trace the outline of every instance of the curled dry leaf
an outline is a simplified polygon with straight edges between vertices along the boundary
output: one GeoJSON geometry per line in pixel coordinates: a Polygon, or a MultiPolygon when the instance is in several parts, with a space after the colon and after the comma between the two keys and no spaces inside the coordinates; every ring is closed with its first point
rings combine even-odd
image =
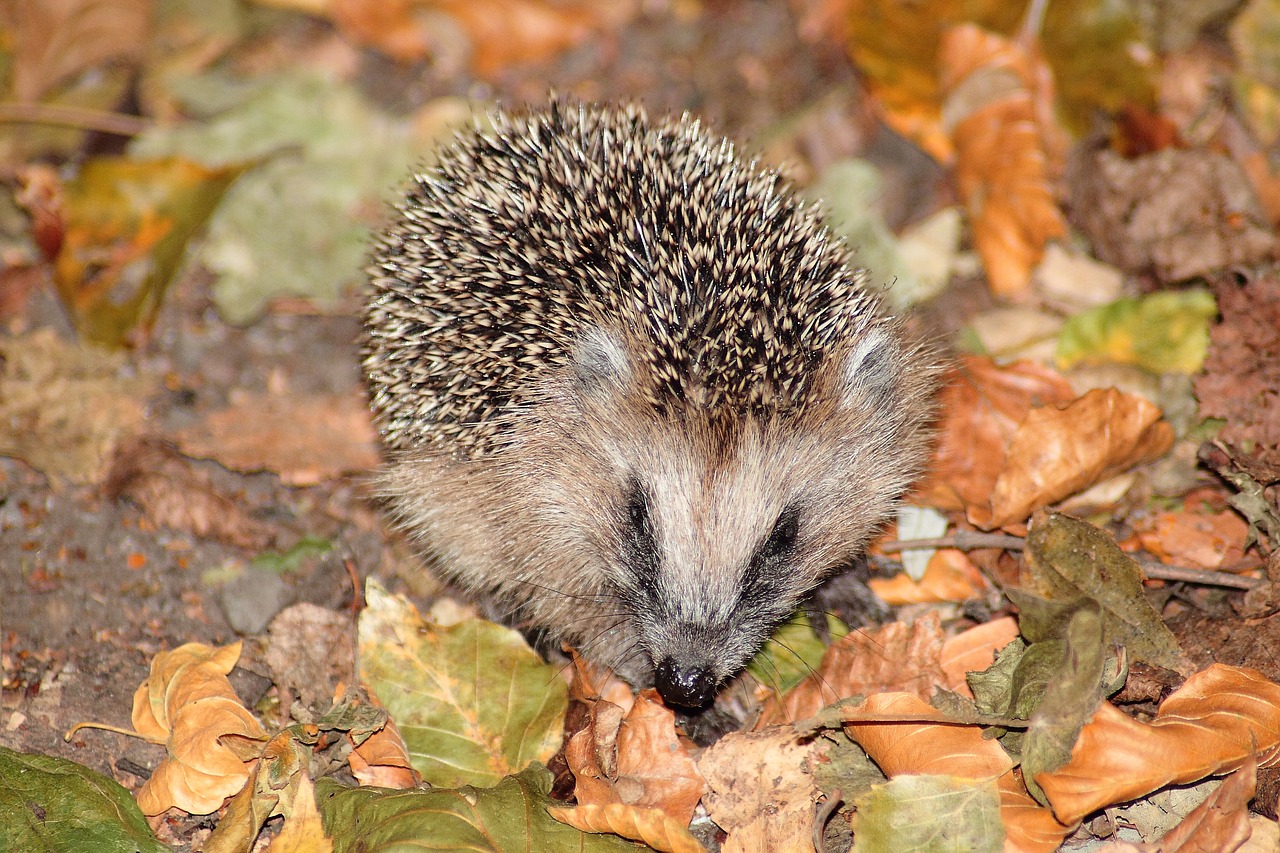
{"type": "Polygon", "coordinates": [[[919,498],[930,505],[945,510],[959,510],[984,503],[990,496],[1004,467],[1006,448],[1019,425],[1034,407],[1067,403],[1076,397],[1070,385],[1059,373],[1033,362],[1022,361],[1000,366],[988,357],[967,355],[960,358],[947,377],[939,399],[941,413],[937,444],[927,480],[918,487],[919,498]]]}
{"type": "Polygon", "coordinates": [[[1173,445],[1173,427],[1163,419],[1160,409],[1144,398],[1109,388],[1093,390],[1065,406],[1037,408],[1029,413],[1010,440],[1003,470],[997,480],[988,505],[970,506],[967,515],[972,523],[987,530],[1022,521],[1036,509],[1052,504],[1138,464],[1160,457],[1173,445]]]}
{"type": "Polygon", "coordinates": [[[950,29],[943,37],[940,52],[944,92],[943,121],[955,147],[955,180],[958,194],[969,215],[974,242],[984,264],[992,292],[1004,297],[1016,297],[1024,293],[1049,241],[1066,233],[1065,223],[1055,197],[1053,181],[1061,171],[1065,149],[1065,136],[1054,120],[1052,74],[1031,39],[1010,40],[968,23],[950,29]]]}
{"type": "Polygon", "coordinates": [[[265,742],[267,733],[241,703],[226,677],[239,658],[241,643],[217,648],[194,642],[155,656],[148,679],[135,692],[132,717],[135,730],[146,738],[166,745],[167,755],[138,793],[138,804],[145,814],[156,815],[174,806],[193,814],[207,814],[217,810],[226,798],[242,790],[250,771],[244,760],[220,739],[230,736],[265,742]]]}
{"type": "Polygon", "coordinates": [[[348,758],[351,771],[360,785],[397,789],[415,788],[421,781],[421,776],[412,766],[407,746],[394,721],[389,718],[384,727],[370,736],[352,750],[348,758]]]}
{"type": "Polygon", "coordinates": [[[585,832],[598,833],[611,833],[640,842],[661,853],[704,853],[705,849],[689,832],[685,825],[659,809],[642,808],[615,803],[579,806],[575,808],[553,807],[547,810],[555,819],[585,832]]]}
{"type": "Polygon", "coordinates": [[[936,687],[948,681],[940,663],[943,638],[938,614],[930,612],[911,625],[901,622],[890,623],[874,632],[852,631],[828,648],[818,669],[781,697],[771,696],[765,702],[755,729],[759,731],[776,724],[791,723],[810,717],[826,706],[847,697],[889,691],[907,691],[922,698],[932,695],[936,687]]]}
{"type": "Polygon", "coordinates": [[[932,774],[978,780],[996,779],[1001,803],[1000,815],[1007,832],[1007,849],[1015,851],[1052,851],[1062,842],[1068,831],[1049,810],[1040,806],[1030,796],[1015,773],[1009,756],[995,739],[986,739],[978,726],[948,724],[946,716],[917,697],[903,693],[886,693],[873,696],[845,713],[845,730],[888,777],[911,774],[932,774]],[[906,723],[893,720],[911,718],[906,723]]]}
{"type": "Polygon", "coordinates": [[[1070,824],[1107,805],[1140,797],[1171,784],[1183,784],[1241,768],[1257,753],[1259,767],[1271,767],[1280,762],[1280,687],[1254,670],[1215,664],[1192,677],[1162,703],[1154,720],[1148,724],[1132,719],[1108,703],[1100,705],[1092,720],[1083,727],[1065,767],[1035,776],[1059,819],[1070,824]]]}
{"type": "Polygon", "coordinates": [[[565,751],[568,764],[576,779],[575,795],[580,805],[603,805],[617,803],[642,809],[657,809],[682,826],[687,826],[706,787],[694,761],[688,754],[676,733],[674,713],[662,705],[655,691],[647,690],[637,695],[630,711],[624,717],[619,707],[603,700],[596,702],[589,724],[570,739],[565,751]]]}
{"type": "Polygon", "coordinates": [[[17,101],[34,102],[74,76],[114,59],[137,60],[146,49],[151,3],[147,0],[17,0],[0,5],[0,23],[7,33],[12,95],[17,101]]]}
{"type": "Polygon", "coordinates": [[[275,540],[274,530],[250,517],[235,503],[219,492],[185,460],[169,442],[153,436],[139,436],[124,443],[117,449],[104,486],[105,495],[114,500],[127,499],[138,505],[155,524],[246,549],[259,550],[266,548],[275,540]]]}
{"type": "MultiPolygon", "coordinates": [[[[1243,767],[1228,778],[1174,828],[1164,835],[1159,842],[1132,846],[1133,853],[1197,853],[1210,850],[1228,853],[1238,850],[1254,834],[1248,805],[1256,790],[1256,759],[1252,754],[1243,767]]],[[[1276,850],[1274,845],[1257,849],[1276,850]]]]}
{"type": "Polygon", "coordinates": [[[1005,616],[976,626],[948,639],[941,648],[940,663],[946,678],[945,686],[950,690],[972,697],[966,678],[967,673],[984,671],[990,667],[999,651],[1019,636],[1018,622],[1012,617],[1005,616]]]}

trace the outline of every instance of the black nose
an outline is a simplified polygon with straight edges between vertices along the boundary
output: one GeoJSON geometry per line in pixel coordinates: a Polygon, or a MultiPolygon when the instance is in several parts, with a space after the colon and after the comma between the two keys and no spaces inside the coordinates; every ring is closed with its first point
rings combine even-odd
{"type": "Polygon", "coordinates": [[[665,657],[655,666],[655,686],[667,704],[692,709],[697,709],[709,705],[714,698],[717,680],[707,667],[685,666],[671,657],[665,657]]]}

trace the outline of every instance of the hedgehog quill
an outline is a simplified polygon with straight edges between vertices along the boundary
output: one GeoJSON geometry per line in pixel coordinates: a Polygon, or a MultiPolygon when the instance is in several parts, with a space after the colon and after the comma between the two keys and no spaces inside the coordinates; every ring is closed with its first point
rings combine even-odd
{"type": "Polygon", "coordinates": [[[556,104],[526,112],[497,114],[490,131],[464,131],[430,169],[413,177],[391,225],[376,240],[371,267],[372,292],[365,316],[364,366],[388,459],[378,483],[394,517],[444,575],[510,610],[518,623],[544,629],[640,685],[654,684],[669,705],[703,708],[819,583],[855,560],[922,467],[935,371],[930,351],[911,342],[868,290],[851,254],[776,172],[755,163],[687,117],[650,120],[641,108],[556,104]]]}

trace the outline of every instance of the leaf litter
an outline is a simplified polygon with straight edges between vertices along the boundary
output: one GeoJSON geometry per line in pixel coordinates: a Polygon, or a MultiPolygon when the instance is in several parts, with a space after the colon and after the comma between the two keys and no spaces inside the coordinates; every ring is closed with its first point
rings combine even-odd
{"type": "MultiPolygon", "coordinates": [[[[1276,837],[1276,823],[1246,806],[1275,757],[1278,671],[1270,661],[1280,521],[1275,405],[1275,184],[1264,153],[1276,141],[1271,46],[1256,0],[1229,27],[1240,67],[1205,58],[1200,33],[1212,16],[1185,9],[1156,27],[1129,8],[1082,0],[1019,8],[993,2],[816,0],[796,5],[807,36],[846,49],[872,92],[867,107],[936,158],[956,198],[934,191],[916,213],[964,209],[972,257],[946,245],[912,247],[914,265],[942,271],[929,292],[970,276],[996,308],[973,317],[940,404],[938,449],[927,480],[911,497],[947,524],[924,572],[871,580],[899,618],[866,628],[802,613],[775,636],[715,709],[738,726],[702,750],[698,725],[581,661],[572,665],[572,688],[516,634],[467,614],[437,621],[371,584],[352,661],[349,620],[324,607],[296,605],[272,623],[266,654],[248,649],[237,678],[261,671],[275,692],[247,705],[230,681],[241,645],[132,643],[152,658],[152,674],[137,692],[134,727],[166,751],[137,794],[100,824],[143,850],[155,843],[140,814],[221,814],[205,850],[248,850],[265,826],[275,849],[379,849],[428,837],[498,849],[638,849],[620,835],[657,849],[895,849],[944,837],[968,849],[1050,850],[1125,800],[1150,849],[1227,849],[1276,837]],[[1174,784],[1206,799],[1139,819],[1174,784]],[[1257,582],[1247,595],[1210,592],[1221,569],[1257,582]],[[1214,100],[1213,69],[1231,74],[1239,105],[1214,100]],[[1081,132],[1100,113],[1115,116],[1109,139],[1081,132]],[[1163,392],[1192,375],[1197,399],[1163,392]],[[306,655],[332,658],[333,666],[290,665],[306,655]],[[1179,455],[1181,478],[1157,474],[1179,455]]],[[[272,545],[280,520],[206,478],[186,455],[268,475],[324,507],[343,476],[375,464],[375,443],[358,393],[297,391],[273,372],[265,393],[230,392],[154,429],[165,396],[203,395],[198,370],[154,372],[156,350],[170,333],[165,313],[191,262],[214,274],[213,303],[232,320],[342,310],[382,194],[452,118],[473,112],[455,100],[387,106],[352,78],[358,44],[448,76],[477,72],[502,90],[508,69],[578,52],[601,34],[626,42],[638,8],[536,0],[282,3],[337,24],[320,37],[301,14],[214,6],[199,24],[165,6],[154,21],[171,53],[151,52],[143,5],[62,0],[37,10],[64,39],[22,36],[35,17],[0,15],[14,72],[5,83],[26,116],[78,117],[70,128],[27,127],[0,146],[24,177],[25,244],[4,256],[56,285],[69,320],[84,337],[136,349],[117,355],[71,344],[39,318],[40,288],[24,284],[6,304],[0,449],[32,466],[14,471],[135,503],[136,528],[254,553],[272,545]],[[29,160],[82,152],[88,126],[135,136],[123,158],[88,148],[62,172],[29,160]],[[71,105],[116,106],[132,72],[141,72],[143,116],[56,112],[71,105]],[[177,199],[136,205],[132,193],[177,199]]],[[[88,775],[61,799],[44,787],[21,814],[89,814],[121,802],[119,791],[88,775]]],[[[5,751],[0,782],[91,772],[5,751]]],[[[6,639],[6,710],[25,692],[56,696],[56,680],[30,682],[6,639]]],[[[730,12],[687,2],[646,14],[700,26],[730,12]]],[[[38,529],[45,509],[0,501],[5,530],[38,529]]],[[[60,590],[42,555],[19,579],[32,590],[60,590]]],[[[765,87],[778,70],[745,53],[734,72],[765,87]]],[[[885,257],[905,256],[905,242],[872,210],[885,257]]],[[[156,557],[131,551],[127,570],[146,573],[156,557]]],[[[32,716],[16,710],[7,730],[30,728],[32,716]]],[[[871,209],[892,184],[852,202],[871,209]]]]}

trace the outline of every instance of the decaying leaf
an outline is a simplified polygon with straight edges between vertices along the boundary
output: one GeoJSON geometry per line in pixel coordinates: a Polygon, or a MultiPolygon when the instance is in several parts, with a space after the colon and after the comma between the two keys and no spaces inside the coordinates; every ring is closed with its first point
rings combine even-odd
{"type": "Polygon", "coordinates": [[[290,816],[294,810],[297,795],[304,783],[314,812],[314,801],[307,769],[308,758],[317,733],[315,727],[297,726],[280,731],[265,745],[242,751],[242,757],[254,756],[258,759],[252,768],[248,782],[231,800],[217,826],[203,848],[206,853],[242,853],[251,849],[264,823],[273,816],[290,816]],[[300,730],[305,732],[306,743],[298,741],[300,730]]]}
{"type": "Polygon", "coordinates": [[[890,622],[875,632],[853,631],[829,647],[819,667],[785,695],[769,697],[764,704],[755,730],[782,723],[792,723],[812,716],[828,705],[847,697],[890,691],[906,691],[925,699],[947,680],[940,661],[943,637],[937,613],[927,613],[911,625],[901,622],[890,622]]]}
{"type": "Polygon", "coordinates": [[[1142,547],[1165,563],[1207,569],[1215,569],[1239,566],[1245,559],[1244,548],[1248,540],[1249,526],[1237,513],[1229,510],[1215,513],[1184,510],[1157,512],[1136,520],[1135,532],[1142,547]]]}
{"type": "Polygon", "coordinates": [[[1123,645],[1132,658],[1185,673],[1192,671],[1174,637],[1153,607],[1143,595],[1141,570],[1132,559],[1121,551],[1110,536],[1086,522],[1054,513],[1038,513],[1032,520],[1025,554],[1028,568],[1036,583],[1047,596],[1058,602],[1071,602],[1083,599],[1095,602],[1104,615],[1103,628],[1107,642],[1123,645]]]}
{"type": "Polygon", "coordinates": [[[924,575],[919,581],[913,581],[904,571],[889,578],[872,578],[867,582],[870,589],[887,604],[894,605],[913,603],[959,602],[968,600],[978,595],[987,585],[980,572],[964,552],[954,549],[939,549],[933,553],[927,564],[924,575]]]}
{"type": "Polygon", "coordinates": [[[157,655],[152,662],[149,678],[135,692],[132,719],[135,730],[144,737],[166,745],[167,755],[138,793],[138,802],[144,813],[153,816],[175,806],[195,815],[215,812],[227,797],[240,791],[251,773],[246,761],[222,739],[232,737],[253,741],[266,741],[266,731],[241,703],[226,677],[240,656],[241,643],[216,648],[193,642],[157,655]]]}
{"type": "Polygon", "coordinates": [[[968,508],[968,519],[980,528],[990,529],[1023,521],[1034,510],[1056,502],[1138,464],[1158,458],[1173,445],[1173,427],[1161,418],[1161,410],[1144,398],[1111,388],[1093,390],[1063,407],[1041,407],[1028,413],[1010,440],[1003,466],[988,502],[968,508]]]}
{"type": "Polygon", "coordinates": [[[972,24],[961,24],[944,33],[939,51],[945,100],[941,116],[955,148],[954,178],[959,197],[969,216],[974,242],[983,261],[991,291],[1004,298],[1016,298],[1024,293],[1049,241],[1064,235],[1067,227],[1057,202],[1053,182],[1062,170],[1066,147],[1065,136],[1054,119],[1052,75],[1029,34],[1012,41],[972,24]]]}
{"type": "Polygon", "coordinates": [[[1130,800],[1170,784],[1185,784],[1208,776],[1235,771],[1256,757],[1260,769],[1280,763],[1280,687],[1253,670],[1215,664],[1194,676],[1163,702],[1151,723],[1141,723],[1105,702],[1081,731],[1067,765],[1036,777],[1059,819],[1070,824],[1109,804],[1130,800]]]}
{"type": "Polygon", "coordinates": [[[1196,853],[1210,850],[1228,853],[1238,850],[1254,833],[1248,805],[1256,790],[1256,759],[1251,756],[1242,768],[1233,773],[1177,826],[1161,837],[1158,843],[1128,845],[1115,853],[1196,853]]]}
{"type": "Polygon", "coordinates": [[[901,692],[873,695],[861,704],[841,711],[846,720],[845,730],[890,778],[902,775],[929,774],[975,780],[996,780],[1001,806],[1001,817],[1014,850],[1052,852],[1065,837],[1069,828],[1059,823],[1049,809],[1039,806],[1027,793],[1014,771],[1011,759],[995,739],[986,739],[978,726],[950,725],[946,716],[916,697],[901,692]],[[912,721],[896,722],[904,718],[912,721]]]}
{"type": "Polygon", "coordinates": [[[662,704],[655,691],[647,690],[638,695],[630,711],[623,717],[616,706],[602,700],[596,703],[591,723],[572,737],[566,747],[566,758],[576,779],[575,795],[580,805],[605,805],[617,803],[643,810],[660,810],[682,827],[687,826],[706,787],[694,762],[677,736],[674,713],[662,704]]]}
{"type": "Polygon", "coordinates": [[[939,662],[947,678],[946,685],[949,689],[967,695],[972,695],[966,680],[967,673],[984,671],[991,666],[999,651],[1018,637],[1018,625],[1015,619],[1005,616],[973,627],[946,640],[942,646],[939,662]]]}
{"type": "Polygon", "coordinates": [[[1000,819],[1000,799],[994,780],[971,780],[933,775],[903,775],[879,785],[855,802],[857,810],[853,828],[858,850],[916,850],[945,849],[971,851],[975,853],[996,853],[1005,849],[1006,831],[1000,819]]]}
{"type": "Polygon", "coordinates": [[[312,395],[300,394],[233,394],[232,405],[209,415],[200,423],[181,432],[175,438],[186,454],[199,458],[212,458],[231,468],[244,471],[272,470],[288,485],[307,486],[350,472],[366,472],[378,464],[377,440],[365,401],[357,394],[312,395]]]}
{"type": "Polygon", "coordinates": [[[331,853],[334,846],[324,830],[323,823],[317,808],[314,787],[309,777],[304,774],[300,778],[294,797],[294,807],[286,818],[280,833],[268,848],[269,853],[331,853]]]}
{"type": "Polygon", "coordinates": [[[1183,291],[1164,291],[1148,295],[1140,299],[1123,299],[1073,316],[1066,323],[1059,338],[1056,358],[1059,369],[1067,370],[1078,365],[1113,363],[1133,364],[1155,374],[1170,373],[1196,374],[1202,368],[1209,341],[1209,323],[1217,314],[1217,306],[1211,294],[1202,288],[1183,291]]]}
{"type": "Polygon", "coordinates": [[[490,786],[535,761],[547,761],[561,746],[567,689],[555,667],[545,664],[515,631],[476,618],[446,628],[423,619],[407,600],[391,595],[371,579],[366,590],[368,605],[359,618],[359,668],[363,680],[397,722],[415,768],[428,783],[442,787],[465,785],[490,786]]]}
{"type": "Polygon", "coordinates": [[[136,327],[147,328],[154,319],[170,283],[180,269],[189,242],[213,212],[229,186],[247,167],[243,164],[211,169],[177,157],[146,161],[122,158],[100,158],[88,161],[74,180],[65,185],[66,233],[53,267],[57,290],[79,332],[89,340],[112,347],[125,344],[136,327]]]}
{"type": "Polygon", "coordinates": [[[98,482],[105,476],[115,447],[122,439],[141,428],[147,382],[123,376],[124,360],[116,354],[91,345],[77,345],[61,340],[53,329],[43,328],[25,335],[0,340],[0,454],[23,459],[58,483],[88,484],[98,482]]]}
{"type": "Polygon", "coordinates": [[[240,506],[218,491],[185,460],[169,442],[154,436],[138,436],[118,446],[104,485],[104,494],[113,500],[127,499],[138,505],[156,525],[189,532],[200,538],[209,538],[256,551],[270,546],[276,537],[273,529],[245,513],[240,506]]]}
{"type": "Polygon", "coordinates": [[[689,832],[685,825],[662,810],[612,803],[604,804],[581,805],[575,808],[554,807],[547,810],[555,819],[585,832],[598,833],[610,833],[641,842],[660,853],[702,853],[705,849],[689,832]]]}
{"type": "Polygon", "coordinates": [[[812,851],[811,831],[820,794],[809,769],[809,763],[817,753],[818,746],[815,740],[801,741],[791,727],[784,726],[751,733],[735,732],[725,735],[704,753],[697,764],[710,789],[702,801],[714,822],[730,834],[724,850],[763,850],[812,851]]]}

